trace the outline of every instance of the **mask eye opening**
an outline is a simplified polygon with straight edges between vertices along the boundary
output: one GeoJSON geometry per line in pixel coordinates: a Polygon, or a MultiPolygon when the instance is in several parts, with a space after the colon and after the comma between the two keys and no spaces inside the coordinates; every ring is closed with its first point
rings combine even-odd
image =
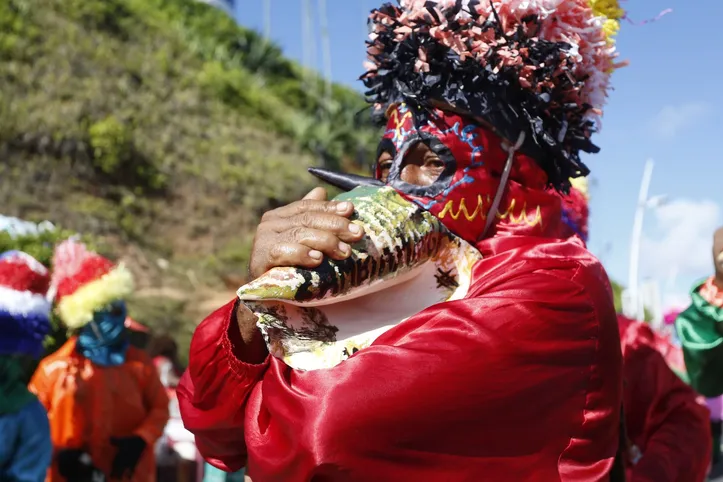
{"type": "Polygon", "coordinates": [[[435,197],[439,195],[450,185],[456,171],[457,163],[450,149],[445,145],[434,135],[423,131],[419,131],[407,139],[395,157],[390,171],[387,183],[401,192],[412,195],[422,197],[435,197]],[[404,159],[409,151],[421,141],[444,163],[444,169],[435,182],[427,186],[421,186],[404,182],[401,178],[401,173],[404,159]]]}
{"type": "MultiPolygon", "coordinates": [[[[392,164],[397,153],[396,147],[394,143],[391,139],[387,138],[383,138],[380,142],[377,148],[376,154],[372,168],[372,173],[373,171],[375,179],[381,179],[382,171],[383,171],[382,166],[379,161],[383,154],[387,153],[391,156],[392,164]]],[[[391,164],[390,167],[391,170],[391,164]]]]}

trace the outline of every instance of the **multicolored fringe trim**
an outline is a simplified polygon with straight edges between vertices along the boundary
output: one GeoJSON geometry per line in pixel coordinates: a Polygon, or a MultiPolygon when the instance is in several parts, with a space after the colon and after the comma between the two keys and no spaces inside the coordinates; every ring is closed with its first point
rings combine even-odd
{"type": "Polygon", "coordinates": [[[77,288],[73,293],[60,298],[56,308],[58,314],[69,329],[77,329],[92,321],[94,312],[107,307],[111,302],[124,299],[133,292],[133,276],[123,265],[119,265],[104,275],[77,288]]]}

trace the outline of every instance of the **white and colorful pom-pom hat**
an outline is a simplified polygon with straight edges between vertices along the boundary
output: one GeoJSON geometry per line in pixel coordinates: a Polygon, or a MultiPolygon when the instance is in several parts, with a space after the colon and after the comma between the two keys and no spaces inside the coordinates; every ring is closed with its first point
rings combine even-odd
{"type": "Polygon", "coordinates": [[[53,259],[53,272],[50,289],[54,292],[57,313],[64,324],[71,329],[78,329],[93,320],[94,312],[105,308],[114,301],[124,300],[133,290],[133,276],[122,264],[116,265],[104,257],[87,249],[84,243],[71,239],[63,242],[56,247],[53,259]]]}
{"type": "Polygon", "coordinates": [[[48,270],[34,258],[26,253],[18,251],[9,251],[0,255],[0,355],[28,355],[36,358],[42,355],[44,338],[50,332],[50,303],[46,296],[50,280],[48,270]]]}

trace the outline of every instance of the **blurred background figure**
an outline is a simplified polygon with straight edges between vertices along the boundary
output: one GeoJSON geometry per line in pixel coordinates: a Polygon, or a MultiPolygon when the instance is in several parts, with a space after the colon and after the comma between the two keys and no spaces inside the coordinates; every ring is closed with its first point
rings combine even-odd
{"type": "Polygon", "coordinates": [[[161,382],[164,387],[174,389],[177,385],[183,372],[183,368],[179,360],[178,353],[178,347],[176,342],[170,335],[161,335],[152,337],[147,350],[158,372],[161,382]]]}
{"type": "Polygon", "coordinates": [[[24,252],[4,252],[0,257],[0,480],[4,482],[40,482],[44,480],[52,458],[52,448],[48,418],[45,409],[27,387],[33,364],[43,351],[43,340],[50,330],[49,316],[50,304],[46,298],[49,282],[48,269],[24,252]]]}
{"type": "Polygon", "coordinates": [[[142,350],[146,350],[147,349],[151,339],[151,332],[149,328],[127,316],[124,324],[127,330],[129,343],[133,346],[142,350]]]}
{"type": "Polygon", "coordinates": [[[51,421],[51,433],[56,456],[48,475],[47,481],[122,480],[128,482],[153,482],[156,476],[153,446],[162,433],[168,419],[168,398],[150,359],[142,350],[130,345],[125,326],[127,314],[124,300],[132,291],[132,276],[122,265],[118,266],[75,241],[69,240],[57,246],[53,259],[52,285],[56,295],[57,311],[63,323],[73,334],[61,348],[41,362],[31,381],[31,387],[47,410],[51,421]]]}
{"type": "MultiPolygon", "coordinates": [[[[685,369],[682,365],[682,355],[680,349],[673,344],[667,334],[654,332],[648,323],[631,319],[618,314],[618,326],[623,357],[623,389],[624,437],[621,442],[626,445],[625,462],[628,481],[673,482],[705,482],[710,466],[711,440],[708,421],[709,414],[696,392],[685,383],[685,369]]],[[[589,196],[585,177],[571,180],[573,185],[569,195],[562,196],[565,225],[562,233],[563,237],[578,236],[582,242],[588,242],[589,196]]]]}
{"type": "Polygon", "coordinates": [[[158,441],[155,448],[158,467],[158,476],[159,482],[183,482],[199,480],[202,475],[203,466],[199,462],[200,457],[196,449],[195,440],[192,434],[186,430],[180,417],[176,395],[176,387],[183,372],[183,368],[179,360],[177,343],[171,336],[163,334],[151,338],[148,348],[148,352],[152,360],[169,399],[169,420],[165,427],[163,435],[158,441]]]}
{"type": "Polygon", "coordinates": [[[712,463],[715,465],[721,461],[721,438],[723,426],[723,396],[720,396],[706,399],[706,404],[710,411],[710,426],[713,444],[712,451],[712,463]]]}
{"type": "Polygon", "coordinates": [[[696,283],[690,291],[691,305],[678,315],[675,323],[678,337],[682,345],[686,368],[691,384],[696,390],[707,398],[707,403],[711,411],[710,427],[713,437],[713,462],[719,462],[721,458],[722,407],[721,398],[723,394],[723,227],[714,232],[712,250],[713,274],[703,281],[696,283]]]}

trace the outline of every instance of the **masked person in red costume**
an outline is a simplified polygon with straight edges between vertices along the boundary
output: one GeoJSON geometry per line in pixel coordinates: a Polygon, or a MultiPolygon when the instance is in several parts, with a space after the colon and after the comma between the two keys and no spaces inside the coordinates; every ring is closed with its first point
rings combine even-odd
{"type": "MultiPolygon", "coordinates": [[[[623,393],[626,434],[629,451],[626,460],[628,468],[627,482],[704,482],[710,465],[711,441],[708,409],[695,399],[699,396],[671,370],[661,352],[661,341],[647,324],[618,315],[623,361],[624,388],[623,393]]],[[[576,236],[587,242],[588,230],[588,206],[587,187],[584,178],[573,180],[573,188],[568,196],[563,197],[564,236],[576,236]]]]}
{"type": "MultiPolygon", "coordinates": [[[[619,445],[622,396],[622,362],[617,322],[607,274],[579,239],[561,239],[561,202],[556,190],[567,190],[569,178],[588,174],[578,152],[597,152],[591,141],[614,62],[613,32],[622,13],[618,8],[598,11],[587,1],[402,1],[400,6],[386,4],[371,13],[370,67],[364,79],[374,111],[386,125],[379,151],[376,181],[437,218],[448,230],[474,246],[483,257],[473,267],[469,290],[462,299],[436,304],[377,334],[372,342],[330,369],[295,370],[269,352],[254,315],[243,301],[228,302],[199,325],[191,345],[189,367],[179,384],[178,395],[185,426],[196,435],[198,449],[210,464],[231,472],[245,466],[253,481],[333,481],[605,481],[611,478],[619,445]]],[[[327,202],[323,190],[314,190],[303,200],[265,214],[257,230],[250,267],[253,277],[279,266],[312,267],[349,256],[350,246],[364,235],[347,218],[354,208],[344,202],[327,202]]],[[[363,182],[357,177],[325,174],[341,186],[363,182]]]]}

